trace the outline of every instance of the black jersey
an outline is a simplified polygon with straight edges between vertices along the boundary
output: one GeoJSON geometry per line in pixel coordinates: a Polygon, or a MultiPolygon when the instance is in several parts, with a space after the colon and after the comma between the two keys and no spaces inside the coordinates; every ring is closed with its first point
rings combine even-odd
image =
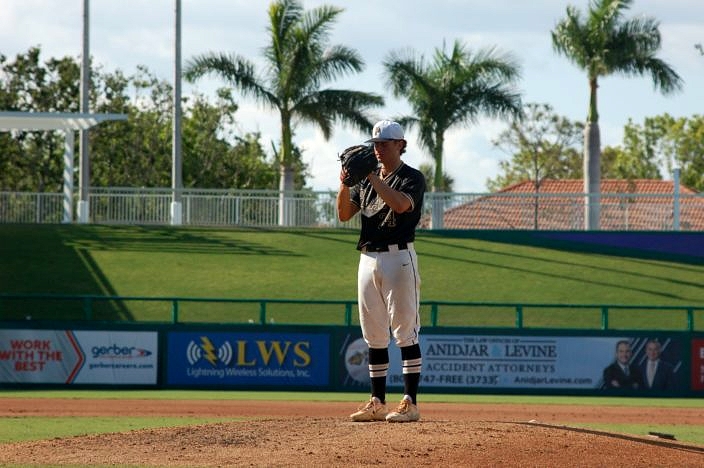
{"type": "Polygon", "coordinates": [[[383,179],[390,187],[405,194],[411,201],[411,206],[409,210],[403,213],[395,213],[376,192],[369,180],[365,179],[350,190],[350,200],[360,208],[361,222],[361,230],[359,242],[357,247],[360,251],[364,246],[382,247],[394,244],[413,242],[415,237],[415,229],[420,220],[426,186],[424,176],[420,171],[402,163],[396,170],[383,179]]]}

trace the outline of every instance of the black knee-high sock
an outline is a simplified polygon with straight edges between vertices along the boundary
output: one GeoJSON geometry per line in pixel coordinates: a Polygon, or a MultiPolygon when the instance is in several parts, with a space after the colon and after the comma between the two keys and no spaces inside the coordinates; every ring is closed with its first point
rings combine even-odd
{"type": "Polygon", "coordinates": [[[379,399],[383,403],[385,403],[387,374],[389,367],[389,359],[388,348],[370,348],[368,357],[369,363],[369,371],[371,382],[371,394],[379,399]]]}
{"type": "Polygon", "coordinates": [[[417,404],[417,395],[420,379],[420,375],[422,366],[421,351],[419,344],[415,344],[410,346],[400,348],[403,368],[404,393],[410,396],[413,404],[417,404]]]}

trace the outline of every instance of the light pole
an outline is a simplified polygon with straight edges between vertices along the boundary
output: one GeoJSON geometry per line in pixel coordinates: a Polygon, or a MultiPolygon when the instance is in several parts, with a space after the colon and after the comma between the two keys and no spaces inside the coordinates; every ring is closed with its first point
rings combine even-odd
{"type": "Polygon", "coordinates": [[[182,178],[181,132],[181,0],[175,0],[175,32],[174,51],[175,55],[174,64],[173,110],[172,131],[172,190],[171,215],[171,225],[182,225],[182,210],[181,193],[183,185],[182,178]]]}
{"type": "MultiPolygon", "coordinates": [[[[88,129],[80,129],[80,136],[79,161],[79,199],[77,209],[78,223],[89,223],[89,194],[90,174],[88,140],[88,129]]],[[[89,114],[89,93],[90,73],[89,30],[90,32],[89,17],[89,0],[83,0],[83,28],[82,51],[81,69],[80,78],[80,112],[83,114],[89,114]]]]}

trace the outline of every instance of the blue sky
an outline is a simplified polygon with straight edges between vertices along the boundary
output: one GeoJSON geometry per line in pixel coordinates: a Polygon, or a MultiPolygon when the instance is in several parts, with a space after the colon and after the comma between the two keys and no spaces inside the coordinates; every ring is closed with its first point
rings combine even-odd
{"type": "MultiPolygon", "coordinates": [[[[367,64],[365,71],[332,85],[382,94],[388,104],[377,112],[380,118],[407,113],[407,105],[386,92],[381,63],[389,51],[410,48],[427,57],[444,44],[460,38],[473,50],[489,47],[515,55],[523,73],[519,85],[524,102],[549,103],[558,114],[581,122],[587,114],[588,88],[585,75],[566,59],[553,53],[549,34],[570,4],[586,12],[588,0],[385,0],[303,0],[306,9],[326,4],[345,8],[332,32],[331,42],[358,49],[367,64]]],[[[636,0],[627,16],[647,15],[658,19],[664,45],[659,56],[671,64],[685,81],[683,92],[665,97],[654,90],[649,78],[607,77],[600,82],[599,95],[600,124],[603,144],[620,145],[624,126],[630,119],[641,124],[644,118],[665,113],[685,117],[704,113],[704,58],[693,46],[704,41],[704,3],[700,0],[636,0]]],[[[120,69],[126,73],[135,73],[137,65],[145,65],[162,79],[172,80],[174,0],[90,0],[90,46],[93,57],[108,70],[120,69]]],[[[182,0],[182,57],[184,62],[194,55],[210,51],[238,53],[258,64],[266,36],[268,0],[182,0]]],[[[40,44],[44,58],[81,55],[83,0],[2,0],[0,15],[0,53],[10,57],[40,44]]],[[[456,129],[447,134],[444,159],[446,171],[455,179],[455,192],[485,192],[485,180],[497,174],[499,161],[510,157],[491,146],[491,141],[506,127],[503,122],[485,119],[470,127],[456,129]]],[[[304,157],[313,172],[308,184],[317,190],[337,189],[339,165],[335,155],[344,148],[368,137],[354,130],[339,125],[328,142],[312,126],[298,126],[295,143],[304,148],[304,157]]],[[[266,148],[271,140],[279,141],[277,115],[237,96],[240,108],[235,116],[239,131],[261,131],[266,148]]],[[[430,159],[418,149],[414,132],[408,134],[409,148],[403,159],[415,166],[430,159]]],[[[184,95],[194,90],[208,93],[224,83],[211,79],[183,87],[184,95]]]]}

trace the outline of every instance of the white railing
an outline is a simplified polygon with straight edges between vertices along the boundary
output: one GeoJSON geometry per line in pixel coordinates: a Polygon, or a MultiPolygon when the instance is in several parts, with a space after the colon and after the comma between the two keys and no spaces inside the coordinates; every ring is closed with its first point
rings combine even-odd
{"type": "Polygon", "coordinates": [[[34,223],[38,224],[47,223],[61,223],[63,218],[64,205],[63,207],[64,193],[42,193],[20,192],[0,192],[0,223],[34,223]]]}
{"type": "MultiPolygon", "coordinates": [[[[461,229],[542,230],[585,230],[584,209],[585,195],[572,193],[502,193],[480,194],[440,194],[428,193],[426,197],[424,216],[420,227],[428,228],[461,229]]],[[[704,231],[704,194],[601,193],[594,202],[600,205],[599,230],[641,230],[650,231],[675,230],[704,231]]]]}
{"type": "MultiPolygon", "coordinates": [[[[429,229],[573,230],[584,230],[584,194],[426,193],[420,228],[429,229]]],[[[600,230],[671,230],[704,231],[704,194],[693,195],[601,193],[600,199],[600,230]]],[[[222,190],[184,189],[181,193],[183,225],[210,226],[279,227],[280,192],[273,190],[222,190]]],[[[152,188],[91,188],[89,199],[89,222],[99,224],[123,224],[170,225],[172,189],[152,188]]],[[[66,217],[64,195],[60,193],[0,192],[0,223],[61,223],[66,217]]],[[[359,217],[341,224],[336,217],[335,192],[295,191],[283,197],[288,211],[287,218],[293,221],[292,227],[359,227],[359,217]]]]}
{"type": "MultiPolygon", "coordinates": [[[[267,227],[279,225],[279,192],[274,190],[222,190],[186,189],[181,192],[182,221],[185,225],[214,226],[246,226],[267,227]]],[[[170,224],[170,204],[172,200],[172,191],[168,189],[95,188],[90,191],[90,222],[105,224],[170,224]]],[[[336,216],[335,193],[298,191],[289,193],[285,198],[290,218],[294,220],[294,226],[303,227],[336,227],[340,225],[336,216]]]]}

